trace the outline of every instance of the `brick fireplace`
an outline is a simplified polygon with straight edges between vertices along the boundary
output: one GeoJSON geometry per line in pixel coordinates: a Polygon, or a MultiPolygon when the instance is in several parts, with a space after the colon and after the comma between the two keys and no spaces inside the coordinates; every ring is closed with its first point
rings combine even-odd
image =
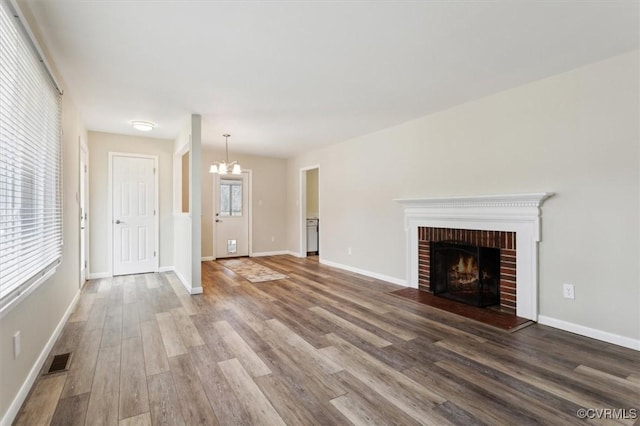
{"type": "Polygon", "coordinates": [[[395,200],[403,206],[407,247],[406,256],[406,286],[429,290],[429,271],[425,269],[425,262],[429,260],[429,242],[449,240],[458,241],[467,240],[473,244],[500,248],[500,305],[502,309],[515,313],[518,317],[538,321],[538,244],[541,240],[540,220],[542,203],[554,193],[532,193],[530,194],[508,194],[496,195],[439,197],[395,200]]]}
{"type": "Polygon", "coordinates": [[[516,315],[516,233],[507,231],[489,231],[460,229],[425,227],[420,226],[417,230],[418,234],[418,289],[430,292],[435,291],[431,287],[431,260],[430,255],[432,242],[453,241],[483,247],[495,248],[500,250],[499,310],[516,315]]]}

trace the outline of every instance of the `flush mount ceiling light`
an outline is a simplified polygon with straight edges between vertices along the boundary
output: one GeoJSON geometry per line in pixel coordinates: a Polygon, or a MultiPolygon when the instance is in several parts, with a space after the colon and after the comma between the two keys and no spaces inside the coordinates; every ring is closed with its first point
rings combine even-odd
{"type": "Polygon", "coordinates": [[[228,134],[223,134],[223,137],[225,137],[226,151],[226,157],[225,161],[220,162],[212,164],[209,171],[211,173],[217,173],[223,175],[229,174],[230,171],[231,174],[238,175],[242,173],[241,168],[237,161],[229,162],[228,147],[228,138],[231,136],[228,134]]]}
{"type": "Polygon", "coordinates": [[[152,130],[155,126],[155,124],[151,122],[145,121],[132,121],[131,124],[134,129],[141,131],[147,132],[152,130]]]}

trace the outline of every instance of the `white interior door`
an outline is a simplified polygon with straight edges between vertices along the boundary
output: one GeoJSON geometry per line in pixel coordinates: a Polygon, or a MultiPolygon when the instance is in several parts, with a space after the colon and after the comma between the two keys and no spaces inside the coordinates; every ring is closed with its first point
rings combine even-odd
{"type": "Polygon", "coordinates": [[[216,258],[236,257],[249,255],[249,180],[247,171],[235,176],[214,174],[215,178],[215,191],[214,195],[216,202],[215,219],[215,233],[214,237],[216,258]]]}
{"type": "Polygon", "coordinates": [[[80,157],[80,185],[79,194],[80,216],[80,286],[83,285],[87,278],[87,268],[88,264],[87,253],[87,218],[87,208],[88,200],[87,201],[88,176],[87,155],[85,150],[81,150],[80,157]]]}
{"type": "Polygon", "coordinates": [[[113,155],[112,160],[112,192],[113,244],[113,276],[138,273],[153,272],[156,268],[156,245],[155,208],[156,204],[155,171],[155,162],[154,158],[131,157],[122,155],[113,155]]]}

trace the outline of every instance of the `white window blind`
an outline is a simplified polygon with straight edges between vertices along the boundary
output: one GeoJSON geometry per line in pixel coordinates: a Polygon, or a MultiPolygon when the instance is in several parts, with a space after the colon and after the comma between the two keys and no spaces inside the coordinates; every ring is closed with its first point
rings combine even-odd
{"type": "Polygon", "coordinates": [[[0,0],[0,313],[21,295],[43,282],[60,261],[62,250],[61,96],[30,41],[7,2],[0,0]]]}

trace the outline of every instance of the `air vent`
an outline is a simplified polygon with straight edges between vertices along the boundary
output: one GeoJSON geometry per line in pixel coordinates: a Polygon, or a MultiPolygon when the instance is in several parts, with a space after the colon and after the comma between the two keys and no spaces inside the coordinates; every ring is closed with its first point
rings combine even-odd
{"type": "Polygon", "coordinates": [[[52,374],[60,372],[67,371],[69,368],[72,353],[65,353],[63,354],[55,355],[49,369],[46,374],[52,374]]]}

